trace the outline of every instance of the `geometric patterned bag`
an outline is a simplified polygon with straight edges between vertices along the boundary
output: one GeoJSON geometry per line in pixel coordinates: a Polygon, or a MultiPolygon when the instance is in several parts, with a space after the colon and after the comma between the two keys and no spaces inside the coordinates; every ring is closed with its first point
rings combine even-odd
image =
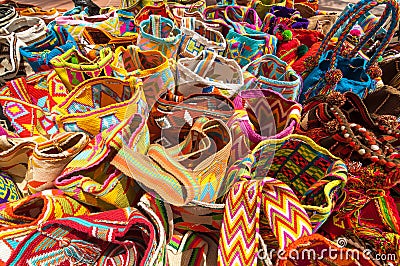
{"type": "Polygon", "coordinates": [[[124,79],[137,78],[141,79],[143,83],[142,87],[145,95],[148,106],[151,107],[155,103],[160,92],[165,91],[175,91],[175,81],[173,73],[171,69],[171,64],[167,58],[161,52],[154,50],[145,51],[134,45],[131,45],[126,48],[122,47],[118,47],[115,51],[115,58],[111,65],[114,76],[124,79]]]}
{"type": "Polygon", "coordinates": [[[53,58],[50,62],[54,67],[58,75],[68,90],[70,91],[76,86],[86,80],[91,78],[103,76],[112,76],[112,69],[110,65],[113,60],[113,54],[110,48],[105,48],[101,50],[98,58],[91,60],[83,56],[77,49],[77,47],[73,47],[61,55],[53,58]]]}
{"type": "Polygon", "coordinates": [[[135,84],[137,80],[133,78],[131,82],[123,81],[119,79],[110,77],[96,77],[88,80],[79,84],[67,97],[65,101],[53,108],[52,112],[57,114],[56,121],[60,132],[68,131],[69,132],[84,132],[91,136],[95,136],[104,130],[120,123],[125,119],[138,112],[143,115],[147,114],[147,107],[145,97],[140,83],[135,84]]]}
{"type": "Polygon", "coordinates": [[[235,113],[228,122],[228,126],[231,130],[233,141],[233,147],[231,153],[230,162],[232,163],[244,157],[260,142],[267,139],[279,139],[293,133],[300,121],[302,106],[294,101],[283,98],[281,94],[267,89],[252,89],[240,92],[234,101],[235,107],[235,113]]]}
{"type": "Polygon", "coordinates": [[[59,190],[47,190],[21,199],[16,201],[5,203],[0,205],[0,266],[10,265],[6,263],[6,262],[18,245],[25,240],[29,240],[28,235],[42,224],[48,221],[64,217],[84,215],[90,213],[89,209],[75,200],[68,197],[59,190]]]}
{"type": "Polygon", "coordinates": [[[49,265],[148,265],[148,260],[161,251],[154,249],[157,247],[156,234],[154,226],[148,218],[135,208],[127,207],[128,208],[114,210],[75,217],[68,217],[47,222],[42,224],[27,237],[25,241],[21,242],[13,253],[6,265],[36,265],[40,266],[49,265]]]}
{"type": "Polygon", "coordinates": [[[182,40],[180,44],[179,51],[179,57],[195,57],[199,55],[202,50],[206,49],[220,55],[224,55],[226,47],[226,41],[221,33],[211,28],[209,28],[202,22],[193,17],[188,18],[182,18],[182,24],[181,28],[182,34],[182,40]]]}
{"type": "Polygon", "coordinates": [[[253,61],[242,69],[245,81],[244,90],[251,88],[256,84],[258,86],[263,89],[268,89],[280,93],[285,98],[289,100],[297,100],[297,99],[301,92],[302,86],[302,81],[299,75],[285,62],[274,55],[265,55],[253,61]]]}
{"type": "Polygon", "coordinates": [[[4,172],[0,172],[0,204],[7,202],[15,201],[20,199],[23,197],[22,194],[18,188],[18,187],[11,176],[4,172]]]}
{"type": "Polygon", "coordinates": [[[148,132],[143,115],[136,114],[122,121],[96,135],[89,143],[64,169],[55,182],[55,186],[63,191],[70,196],[89,205],[98,207],[102,211],[132,206],[139,201],[141,194],[141,190],[135,182],[135,181],[124,174],[118,169],[111,164],[111,162],[120,149],[126,146],[126,148],[133,147],[139,153],[146,153],[149,144],[148,139],[148,132]],[[129,136],[129,141],[125,138],[129,136]]]}
{"type": "Polygon", "coordinates": [[[172,20],[168,18],[162,17],[159,15],[150,15],[149,19],[145,20],[140,23],[140,29],[138,37],[137,45],[143,50],[159,50],[162,54],[168,58],[176,58],[177,56],[179,43],[182,37],[181,30],[177,28],[172,20]]]}

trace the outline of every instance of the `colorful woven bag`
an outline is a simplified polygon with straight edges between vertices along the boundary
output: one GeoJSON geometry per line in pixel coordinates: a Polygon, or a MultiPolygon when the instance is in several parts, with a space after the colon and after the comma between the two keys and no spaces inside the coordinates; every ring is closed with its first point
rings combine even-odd
{"type": "Polygon", "coordinates": [[[162,54],[168,58],[175,58],[177,57],[179,42],[181,41],[182,35],[180,29],[176,27],[173,21],[167,18],[162,17],[159,15],[150,15],[149,19],[145,20],[140,23],[140,28],[137,45],[143,50],[159,50],[162,54]]]}
{"type": "Polygon", "coordinates": [[[280,6],[285,7],[286,5],[286,0],[252,0],[248,2],[250,2],[250,6],[255,9],[262,20],[270,13],[272,7],[276,6],[280,6]]]}
{"type": "Polygon", "coordinates": [[[185,14],[190,13],[197,12],[202,13],[206,7],[206,1],[204,0],[190,0],[188,1],[184,0],[186,1],[172,2],[167,3],[169,8],[174,16],[174,17],[176,21],[179,26],[182,26],[182,19],[186,17],[189,17],[185,14]]]}
{"type": "Polygon", "coordinates": [[[46,191],[32,195],[16,201],[0,204],[0,251],[2,255],[0,258],[0,265],[2,266],[9,265],[7,261],[20,243],[27,239],[31,239],[27,236],[42,224],[48,221],[65,217],[84,215],[90,213],[89,209],[85,207],[73,199],[66,196],[59,190],[46,190],[46,191]]]}
{"type": "Polygon", "coordinates": [[[5,202],[10,202],[22,199],[24,197],[23,196],[17,185],[14,181],[12,177],[4,172],[0,172],[0,204],[7,203],[5,202]]]}
{"type": "Polygon", "coordinates": [[[229,130],[222,121],[201,117],[193,121],[193,126],[186,139],[178,145],[170,148],[166,148],[158,144],[151,144],[146,155],[127,149],[122,149],[113,160],[112,164],[114,165],[124,173],[138,182],[153,195],[164,200],[169,203],[179,206],[185,205],[194,200],[206,202],[213,202],[225,193],[230,184],[224,182],[225,173],[231,147],[231,138],[229,130]]]}
{"type": "Polygon", "coordinates": [[[276,54],[277,43],[278,41],[276,37],[263,32],[258,31],[242,26],[240,32],[234,29],[230,29],[230,30],[226,37],[227,43],[227,57],[230,58],[235,59],[239,64],[242,67],[254,61],[265,54],[276,54]]]}
{"type": "Polygon", "coordinates": [[[285,98],[289,100],[297,100],[302,90],[302,78],[286,63],[274,55],[263,55],[263,56],[253,61],[243,68],[243,72],[245,83],[243,87],[244,90],[256,87],[272,90],[281,94],[285,98]]]}
{"type": "Polygon", "coordinates": [[[199,117],[204,116],[221,120],[227,122],[234,112],[234,105],[229,99],[223,96],[215,94],[194,94],[187,97],[176,95],[170,92],[161,94],[156,103],[151,110],[147,122],[150,132],[151,143],[159,143],[166,147],[170,147],[176,145],[186,137],[194,121],[199,117]]]}
{"type": "Polygon", "coordinates": [[[20,50],[22,56],[30,65],[35,72],[45,71],[51,69],[52,65],[50,64],[50,60],[57,56],[62,54],[74,47],[78,47],[75,41],[65,28],[57,26],[56,27],[48,29],[47,36],[43,39],[28,46],[21,47],[20,50]]]}
{"type": "Polygon", "coordinates": [[[63,191],[68,195],[86,204],[97,207],[101,210],[107,210],[132,206],[139,201],[141,195],[141,191],[134,181],[110,164],[114,157],[123,146],[127,146],[127,149],[133,149],[138,153],[146,153],[149,144],[148,135],[148,130],[145,125],[143,116],[137,114],[120,122],[96,135],[82,151],[67,165],[63,171],[55,181],[55,186],[63,191]],[[127,136],[130,136],[130,140],[126,140],[127,136]]]}
{"type": "Polygon", "coordinates": [[[143,83],[142,87],[145,95],[148,106],[152,107],[155,103],[160,92],[169,91],[175,92],[175,79],[172,70],[172,66],[167,57],[164,56],[161,52],[153,50],[145,51],[142,50],[138,47],[133,45],[126,48],[122,47],[117,48],[112,66],[114,76],[124,79],[137,78],[141,79],[143,83]]]}
{"type": "Polygon", "coordinates": [[[31,156],[30,157],[28,163],[28,170],[25,179],[27,183],[29,191],[32,193],[40,192],[46,189],[55,188],[54,183],[55,179],[60,175],[66,165],[78,154],[83,150],[89,141],[89,137],[83,133],[61,133],[61,134],[54,136],[48,141],[36,145],[31,156]]]}
{"type": "Polygon", "coordinates": [[[145,116],[148,112],[146,101],[141,82],[137,83],[135,79],[131,79],[131,81],[123,81],[119,79],[111,77],[98,77],[90,79],[78,85],[68,96],[65,101],[53,108],[52,112],[57,114],[55,118],[57,124],[60,132],[66,131],[69,132],[85,132],[90,136],[94,136],[128,118],[133,114],[138,113],[145,116]]]}
{"type": "Polygon", "coordinates": [[[378,78],[382,73],[377,65],[377,61],[395,34],[396,22],[399,18],[400,14],[400,10],[398,1],[381,1],[371,2],[362,0],[339,17],[337,21],[323,41],[316,55],[308,60],[308,70],[311,72],[304,81],[304,89],[300,98],[300,102],[320,94],[327,94],[332,91],[337,91],[341,92],[352,91],[362,98],[372,91],[376,89],[376,83],[373,79],[378,78]],[[381,4],[386,4],[385,12],[377,24],[365,34],[354,48],[345,55],[341,55],[343,45],[351,30],[357,22],[357,18],[366,12],[381,4]],[[379,29],[386,21],[390,21],[390,25],[386,36],[368,61],[362,58],[357,57],[356,53],[362,49],[369,39],[373,37],[379,29]],[[333,50],[328,50],[328,43],[341,26],[346,25],[333,50]]]}
{"type": "Polygon", "coordinates": [[[301,119],[301,113],[302,109],[301,105],[293,101],[283,98],[282,95],[271,90],[255,90],[253,89],[240,92],[233,102],[235,106],[235,113],[230,119],[227,124],[231,131],[233,142],[230,160],[230,164],[247,156],[252,149],[263,140],[270,139],[279,139],[293,133],[301,119]]]}
{"type": "Polygon", "coordinates": [[[149,19],[151,15],[156,15],[169,19],[175,23],[177,27],[179,25],[177,24],[176,23],[175,18],[169,7],[166,3],[163,3],[158,5],[147,5],[143,7],[135,17],[134,24],[135,24],[137,28],[137,32],[139,32],[140,28],[140,24],[144,21],[149,19]]]}
{"type": "Polygon", "coordinates": [[[178,60],[177,69],[177,74],[178,78],[177,83],[179,93],[186,97],[192,94],[210,93],[219,94],[229,98],[233,97],[243,87],[243,76],[239,65],[234,60],[226,58],[206,49],[201,52],[197,57],[191,58],[183,58],[178,60]]]}
{"type": "Polygon", "coordinates": [[[218,252],[218,265],[257,265],[264,260],[264,264],[268,262],[268,257],[259,256],[263,248],[270,247],[271,243],[263,235],[265,231],[271,230],[274,237],[278,242],[278,248],[283,249],[301,237],[311,235],[312,231],[311,223],[307,213],[291,188],[283,182],[267,176],[266,178],[258,180],[249,180],[237,182],[228,193],[219,243],[218,252]],[[267,220],[265,224],[261,224],[260,220],[265,216],[267,220]]]}
{"type": "Polygon", "coordinates": [[[179,57],[195,57],[199,55],[203,50],[208,50],[222,56],[224,55],[226,47],[226,41],[223,35],[219,32],[211,28],[209,28],[202,22],[193,17],[184,17],[181,22],[182,40],[179,47],[179,57]]]}
{"type": "Polygon", "coordinates": [[[111,62],[113,61],[113,54],[110,48],[105,48],[100,51],[100,56],[94,60],[90,60],[82,55],[77,49],[78,48],[74,47],[62,54],[52,59],[50,62],[54,67],[55,70],[68,90],[70,91],[76,86],[86,80],[92,78],[104,76],[111,76],[112,74],[111,62]]]}
{"type": "Polygon", "coordinates": [[[159,251],[155,250],[156,244],[156,234],[154,226],[148,218],[135,208],[125,208],[111,211],[73,217],[63,218],[41,224],[38,228],[31,233],[26,240],[21,243],[12,255],[6,265],[36,264],[37,265],[55,264],[62,265],[72,264],[89,265],[155,265],[149,264],[149,260],[159,251]]]}

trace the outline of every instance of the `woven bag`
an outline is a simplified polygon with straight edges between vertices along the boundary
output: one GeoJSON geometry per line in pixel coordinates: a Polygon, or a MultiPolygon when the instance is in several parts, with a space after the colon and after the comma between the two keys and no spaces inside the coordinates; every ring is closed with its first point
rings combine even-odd
{"type": "Polygon", "coordinates": [[[26,240],[21,243],[12,255],[7,263],[9,265],[33,264],[42,265],[44,260],[46,263],[57,264],[106,265],[155,265],[148,262],[157,253],[156,246],[157,238],[154,226],[146,216],[136,209],[128,208],[114,210],[75,217],[68,217],[44,223],[30,234],[26,240]],[[44,246],[43,243],[49,243],[44,246]]]}
{"type": "Polygon", "coordinates": [[[281,94],[285,98],[289,100],[297,100],[302,90],[302,78],[286,63],[274,55],[265,55],[253,61],[243,68],[243,73],[245,81],[243,88],[243,90],[250,89],[256,87],[272,90],[281,94]]]}
{"type": "Polygon", "coordinates": [[[129,207],[138,202],[141,195],[141,191],[134,181],[112,165],[110,163],[118,152],[124,146],[130,147],[140,153],[146,153],[148,146],[148,130],[145,125],[143,116],[136,114],[122,121],[96,135],[88,144],[64,169],[55,182],[55,186],[63,191],[68,195],[88,205],[95,206],[102,210],[106,210],[129,207]],[[126,137],[131,136],[129,141],[126,137]]]}
{"type": "Polygon", "coordinates": [[[110,48],[106,48],[101,50],[98,58],[91,60],[85,57],[75,47],[52,59],[50,62],[54,67],[55,70],[68,90],[70,91],[76,86],[86,80],[97,77],[106,76],[111,76],[112,72],[111,63],[114,57],[112,52],[110,48]]]}
{"type": "Polygon", "coordinates": [[[177,68],[178,84],[178,92],[186,97],[192,94],[209,93],[219,94],[229,98],[233,97],[243,86],[243,75],[239,65],[234,60],[228,59],[206,49],[201,52],[197,57],[191,58],[183,58],[178,60],[177,68]]]}
{"type": "Polygon", "coordinates": [[[16,10],[13,6],[0,4],[0,9],[0,28],[2,28],[6,26],[19,16],[16,10]]]}
{"type": "Polygon", "coordinates": [[[55,179],[60,175],[66,165],[78,154],[83,150],[89,141],[89,137],[83,133],[62,133],[53,137],[49,140],[36,145],[31,156],[30,157],[28,163],[28,170],[25,179],[27,183],[29,191],[32,193],[40,192],[46,189],[55,188],[54,183],[55,179]]]}
{"type": "Polygon", "coordinates": [[[149,19],[145,20],[140,23],[140,29],[137,44],[142,50],[159,50],[162,54],[168,58],[176,58],[178,51],[179,42],[181,41],[182,35],[180,29],[176,27],[176,26],[172,20],[167,18],[162,17],[159,15],[150,15],[149,19]]]}
{"type": "Polygon", "coordinates": [[[199,117],[204,116],[221,120],[227,122],[234,112],[234,105],[229,99],[223,96],[215,94],[194,94],[187,97],[176,95],[170,92],[161,94],[156,103],[151,110],[147,123],[149,127],[151,143],[159,143],[166,147],[170,147],[176,145],[185,138],[194,122],[199,117]]]}
{"type": "Polygon", "coordinates": [[[346,12],[340,16],[335,24],[326,36],[321,45],[316,55],[308,59],[307,68],[311,72],[304,81],[304,89],[300,98],[300,102],[320,94],[328,94],[332,91],[345,92],[350,90],[363,98],[370,92],[375,91],[377,81],[373,80],[381,75],[381,71],[377,65],[377,61],[395,34],[395,30],[400,13],[399,4],[397,1],[380,1],[374,2],[364,1],[360,1],[346,12]],[[385,4],[386,8],[384,14],[376,25],[365,34],[354,48],[346,53],[345,55],[341,55],[345,41],[351,30],[357,22],[357,18],[366,12],[381,4],[385,4]],[[356,55],[375,34],[378,30],[386,21],[390,21],[390,25],[388,29],[387,34],[369,60],[362,59],[356,55]],[[328,50],[328,44],[331,39],[339,30],[342,25],[346,25],[333,50],[328,50]]]}
{"type": "Polygon", "coordinates": [[[69,132],[84,132],[92,136],[94,136],[103,131],[119,123],[128,118],[133,114],[138,113],[143,115],[147,115],[148,109],[143,91],[141,85],[134,80],[129,82],[110,77],[100,77],[87,80],[76,87],[63,102],[52,109],[53,113],[57,113],[55,119],[60,132],[66,131],[69,132]]]}
{"type": "Polygon", "coordinates": [[[45,38],[32,44],[28,46],[21,47],[20,50],[22,56],[27,63],[29,63],[32,68],[35,72],[45,71],[53,68],[51,64],[50,65],[50,60],[57,56],[62,54],[74,47],[78,47],[75,41],[65,28],[57,26],[53,28],[49,28],[47,34],[45,38]]]}
{"type": "Polygon", "coordinates": [[[200,117],[194,121],[193,125],[186,139],[178,145],[170,148],[166,148],[158,144],[151,144],[146,155],[131,151],[130,149],[122,149],[112,162],[118,169],[138,182],[155,196],[164,200],[174,205],[181,206],[185,205],[194,200],[206,202],[213,202],[218,198],[225,193],[230,184],[225,183],[224,178],[231,147],[231,138],[229,130],[222,121],[200,117]]]}
{"type": "Polygon", "coordinates": [[[47,28],[45,23],[42,19],[35,17],[20,17],[13,20],[7,25],[0,29],[0,33],[3,35],[14,33],[16,37],[26,45],[29,45],[33,43],[41,40],[46,37],[47,28]]]}
{"type": "Polygon", "coordinates": [[[88,208],[82,205],[75,200],[68,197],[58,190],[46,190],[46,191],[39,193],[11,202],[0,205],[0,251],[2,255],[0,258],[0,265],[2,266],[9,265],[7,261],[19,244],[25,240],[29,240],[28,235],[35,230],[42,224],[49,221],[65,217],[89,214],[90,212],[88,208]]]}
{"type": "Polygon", "coordinates": [[[182,40],[179,47],[179,57],[195,57],[199,55],[203,50],[208,50],[222,56],[224,55],[226,47],[226,41],[221,33],[211,28],[209,28],[202,22],[193,17],[184,17],[181,22],[182,40]]]}
{"type": "Polygon", "coordinates": [[[293,133],[297,126],[301,118],[301,113],[302,109],[301,105],[293,101],[285,99],[280,94],[270,90],[257,90],[253,89],[240,92],[233,102],[235,106],[235,113],[230,119],[227,124],[231,131],[233,142],[230,160],[231,164],[247,156],[252,149],[260,142],[267,139],[279,139],[293,133]]]}
{"type": "Polygon", "coordinates": [[[122,79],[137,78],[141,79],[143,83],[142,87],[145,95],[147,104],[150,109],[155,103],[159,94],[166,91],[175,91],[175,79],[172,70],[172,65],[168,59],[161,52],[153,50],[145,51],[142,50],[138,47],[133,45],[126,48],[122,47],[116,48],[114,60],[112,63],[113,75],[122,79]]]}

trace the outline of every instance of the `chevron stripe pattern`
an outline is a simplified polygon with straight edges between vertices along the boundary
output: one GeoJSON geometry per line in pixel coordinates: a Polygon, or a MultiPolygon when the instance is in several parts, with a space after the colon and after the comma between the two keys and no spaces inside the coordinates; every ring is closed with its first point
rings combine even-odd
{"type": "Polygon", "coordinates": [[[272,178],[265,181],[263,191],[262,210],[269,221],[270,227],[278,240],[279,246],[282,249],[286,247],[291,243],[303,236],[307,236],[312,234],[312,228],[310,219],[292,189],[291,189],[283,182],[272,178]]]}
{"type": "Polygon", "coordinates": [[[254,180],[249,181],[242,181],[235,184],[227,195],[226,204],[219,242],[218,253],[218,265],[229,266],[235,266],[256,265],[257,261],[258,242],[259,242],[257,235],[259,231],[259,221],[261,201],[261,182],[254,180]]]}
{"type": "Polygon", "coordinates": [[[287,185],[278,180],[270,178],[266,178],[262,180],[255,180],[243,181],[236,183],[228,194],[222,227],[218,253],[219,254],[218,265],[257,265],[257,256],[259,245],[259,236],[262,230],[271,230],[278,241],[280,248],[284,248],[302,236],[307,236],[312,234],[312,227],[309,217],[294,193],[287,185]],[[269,228],[260,228],[260,215],[267,217],[269,224],[269,228]]]}
{"type": "Polygon", "coordinates": [[[250,63],[243,74],[245,82],[244,89],[254,88],[254,84],[263,89],[269,89],[279,93],[285,98],[289,100],[297,100],[301,91],[301,85],[302,87],[301,79],[286,63],[274,55],[265,55],[250,63]]]}

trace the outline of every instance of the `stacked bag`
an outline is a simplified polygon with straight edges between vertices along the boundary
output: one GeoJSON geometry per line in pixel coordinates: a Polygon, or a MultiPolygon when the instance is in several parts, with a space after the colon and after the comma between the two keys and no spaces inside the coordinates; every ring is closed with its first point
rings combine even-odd
{"type": "Polygon", "coordinates": [[[119,7],[100,7],[89,0],[76,1],[72,10],[45,10],[36,6],[7,0],[0,3],[0,222],[0,265],[337,265],[400,265],[400,129],[399,80],[400,44],[394,41],[400,15],[399,0],[362,1],[350,5],[340,14],[318,10],[318,1],[273,0],[231,1],[186,1],[124,0],[119,7]],[[378,6],[385,9],[379,16],[371,12],[378,6]]]}

